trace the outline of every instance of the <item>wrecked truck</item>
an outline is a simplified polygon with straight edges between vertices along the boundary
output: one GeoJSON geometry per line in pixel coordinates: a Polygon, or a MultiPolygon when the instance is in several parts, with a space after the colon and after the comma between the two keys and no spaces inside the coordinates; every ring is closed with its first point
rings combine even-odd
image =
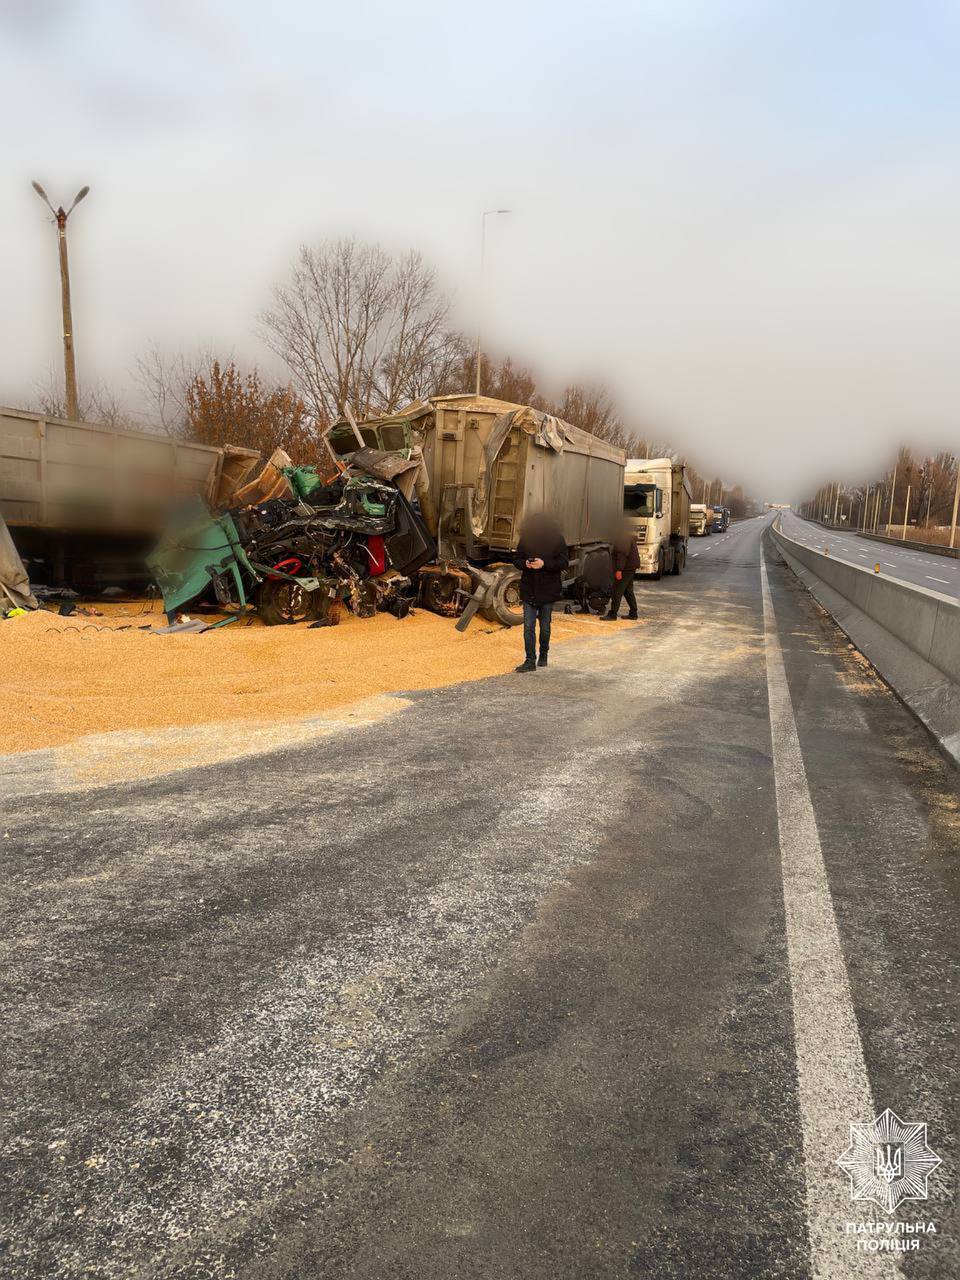
{"type": "Polygon", "coordinates": [[[229,508],[213,513],[198,496],[180,508],[147,561],[162,593],[164,608],[171,623],[185,606],[204,601],[228,611],[255,609],[266,625],[305,622],[318,626],[335,624],[342,606],[363,617],[382,609],[404,617],[414,601],[417,570],[435,557],[435,544],[404,490],[409,489],[411,464],[368,450],[349,467],[335,466],[332,474],[321,475],[315,467],[293,467],[281,450],[275,453],[257,479],[237,492],[229,508]]]}
{"type": "Polygon", "coordinates": [[[524,519],[532,511],[548,511],[560,524],[571,555],[565,589],[585,607],[602,608],[609,598],[610,570],[609,539],[623,518],[625,452],[572,424],[532,407],[462,393],[413,402],[398,413],[359,423],[339,422],[326,435],[333,454],[348,462],[360,447],[404,458],[423,458],[415,493],[425,525],[437,544],[437,560],[419,570],[419,597],[424,606],[444,615],[459,616],[462,629],[478,609],[487,619],[511,626],[522,622],[518,571],[512,561],[524,519]]]}

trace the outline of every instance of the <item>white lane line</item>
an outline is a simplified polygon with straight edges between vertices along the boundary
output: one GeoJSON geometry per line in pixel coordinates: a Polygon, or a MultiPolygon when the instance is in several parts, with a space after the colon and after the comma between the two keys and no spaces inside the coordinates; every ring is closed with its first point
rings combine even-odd
{"type": "MultiPolygon", "coordinates": [[[[878,1257],[856,1252],[854,1236],[843,1235],[844,1223],[857,1218],[847,1182],[834,1163],[850,1143],[850,1123],[875,1116],[874,1106],[856,1019],[789,690],[764,558],[761,550],[761,578],[768,699],[784,894],[789,970],[794,1023],[812,1274],[815,1280],[837,1280],[878,1274],[878,1257]]],[[[886,1275],[903,1275],[895,1260],[888,1255],[886,1275]]]]}
{"type": "Polygon", "coordinates": [[[896,568],[897,566],[894,564],[890,562],[883,562],[886,567],[892,567],[896,568]]]}
{"type": "Polygon", "coordinates": [[[695,553],[691,553],[691,558],[695,558],[697,557],[699,553],[697,552],[693,552],[695,553]]]}
{"type": "Polygon", "coordinates": [[[930,580],[946,585],[950,585],[949,580],[945,580],[935,577],[931,575],[925,575],[928,580],[930,580]]]}

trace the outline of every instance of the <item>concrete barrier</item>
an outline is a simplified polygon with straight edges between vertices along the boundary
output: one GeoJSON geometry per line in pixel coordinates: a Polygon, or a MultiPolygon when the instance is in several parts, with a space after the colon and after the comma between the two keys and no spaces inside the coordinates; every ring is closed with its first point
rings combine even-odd
{"type": "Polygon", "coordinates": [[[960,764],[960,602],[945,595],[903,582],[814,550],[789,538],[775,525],[770,532],[786,561],[905,702],[921,718],[947,752],[960,764]]]}

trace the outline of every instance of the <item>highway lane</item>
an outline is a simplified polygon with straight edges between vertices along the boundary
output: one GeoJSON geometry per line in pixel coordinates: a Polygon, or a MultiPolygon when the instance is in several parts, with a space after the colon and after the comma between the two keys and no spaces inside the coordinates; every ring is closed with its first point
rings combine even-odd
{"type": "Polygon", "coordinates": [[[0,984],[6,1015],[5,1276],[23,1277],[482,1278],[684,1277],[705,1280],[908,1275],[923,1280],[960,1274],[956,1181],[960,1103],[957,994],[959,781],[908,713],[860,661],[768,545],[759,519],[703,541],[688,574],[641,586],[641,623],[558,648],[547,671],[427,692],[388,720],[304,747],[121,787],[17,801],[2,812],[4,961],[0,984]],[[854,1123],[885,1107],[929,1126],[929,1143],[945,1163],[930,1182],[931,1200],[906,1205],[899,1217],[938,1227],[898,1263],[861,1254],[842,1226],[885,1218],[878,1208],[849,1203],[846,1176],[834,1165],[854,1123]]]}
{"type": "Polygon", "coordinates": [[[830,555],[871,569],[879,563],[883,574],[960,600],[960,560],[918,550],[906,542],[899,546],[860,537],[855,533],[827,530],[816,524],[802,519],[792,512],[783,512],[782,530],[785,534],[816,550],[828,549],[830,555]]]}

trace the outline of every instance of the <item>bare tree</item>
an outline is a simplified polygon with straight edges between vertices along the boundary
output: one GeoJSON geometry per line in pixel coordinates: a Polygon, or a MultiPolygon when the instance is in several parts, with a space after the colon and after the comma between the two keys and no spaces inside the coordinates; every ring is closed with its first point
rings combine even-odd
{"type": "Polygon", "coordinates": [[[562,418],[620,447],[624,447],[636,437],[636,433],[629,431],[624,425],[608,392],[601,386],[586,387],[576,384],[565,388],[563,399],[553,410],[562,418]]]}
{"type": "MultiPolygon", "coordinates": [[[[94,383],[80,388],[78,407],[80,420],[128,429],[138,429],[138,424],[134,421],[118,395],[101,379],[94,383]]],[[[52,367],[43,383],[36,384],[38,411],[49,417],[67,419],[68,415],[62,376],[58,370],[52,367]]]]}
{"type": "MultiPolygon", "coordinates": [[[[189,432],[188,392],[199,376],[212,367],[216,358],[210,349],[200,349],[190,358],[181,351],[173,353],[163,351],[156,342],[151,342],[146,352],[135,361],[134,375],[159,424],[168,435],[181,436],[189,432]]],[[[228,354],[227,361],[232,362],[232,355],[228,354]]]]}
{"type": "Polygon", "coordinates": [[[458,349],[458,339],[447,331],[448,303],[439,290],[434,273],[416,252],[395,260],[378,245],[365,244],[352,238],[324,242],[316,248],[302,247],[288,284],[274,288],[273,306],[260,316],[265,342],[287,363],[305,400],[321,423],[339,416],[348,404],[359,417],[395,410],[404,400],[427,391],[429,379],[445,372],[458,349]]]}

